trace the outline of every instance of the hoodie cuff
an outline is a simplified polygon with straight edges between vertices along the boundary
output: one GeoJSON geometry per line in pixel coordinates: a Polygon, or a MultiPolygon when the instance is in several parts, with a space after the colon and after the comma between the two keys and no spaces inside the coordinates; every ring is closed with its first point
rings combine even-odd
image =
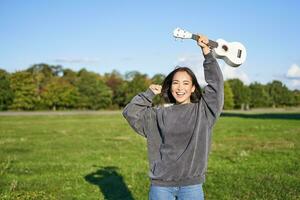
{"type": "Polygon", "coordinates": [[[149,100],[152,101],[152,100],[155,96],[154,92],[149,88],[144,92],[144,96],[149,100]]]}
{"type": "Polygon", "coordinates": [[[208,60],[215,59],[214,55],[213,54],[211,49],[211,52],[205,55],[204,56],[205,60],[208,60]]]}

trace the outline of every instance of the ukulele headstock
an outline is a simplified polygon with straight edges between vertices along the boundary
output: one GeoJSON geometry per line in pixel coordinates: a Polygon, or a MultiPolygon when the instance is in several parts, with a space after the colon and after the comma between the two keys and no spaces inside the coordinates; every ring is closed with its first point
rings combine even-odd
{"type": "Polygon", "coordinates": [[[173,32],[173,36],[176,38],[187,39],[191,39],[193,34],[180,28],[176,28],[173,32]]]}

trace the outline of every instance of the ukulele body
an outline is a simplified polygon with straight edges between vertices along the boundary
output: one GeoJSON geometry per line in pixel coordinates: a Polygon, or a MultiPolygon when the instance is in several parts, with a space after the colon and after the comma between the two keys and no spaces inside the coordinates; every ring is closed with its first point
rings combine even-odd
{"type": "Polygon", "coordinates": [[[214,50],[212,51],[216,58],[222,59],[229,65],[233,67],[237,67],[241,65],[245,61],[246,57],[247,56],[245,46],[238,42],[230,42],[230,43],[222,39],[218,39],[216,42],[218,43],[218,47],[212,49],[214,50]]]}

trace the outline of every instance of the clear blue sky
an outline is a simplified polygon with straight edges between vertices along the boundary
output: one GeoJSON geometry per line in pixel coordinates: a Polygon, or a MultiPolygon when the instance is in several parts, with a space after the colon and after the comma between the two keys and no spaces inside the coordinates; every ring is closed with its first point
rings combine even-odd
{"type": "Polygon", "coordinates": [[[192,1],[160,1],[156,0],[148,1],[118,1],[66,0],[62,1],[56,0],[25,0],[0,0],[0,67],[10,72],[25,69],[31,65],[38,63],[59,64],[66,68],[78,69],[83,68],[100,73],[111,72],[114,68],[123,74],[132,70],[136,70],[151,76],[157,73],[168,74],[177,64],[189,65],[193,68],[200,66],[203,59],[195,42],[190,40],[180,41],[175,41],[172,35],[173,28],[180,27],[192,32],[197,32],[205,34],[214,40],[222,38],[228,41],[240,41],[246,46],[248,55],[246,62],[236,70],[226,66],[223,61],[219,62],[222,68],[225,78],[240,77],[246,83],[257,81],[262,83],[266,83],[276,79],[282,81],[290,88],[300,88],[300,38],[300,27],[299,23],[300,15],[300,1],[295,0],[235,1],[231,0],[221,1],[198,0],[192,1]]]}

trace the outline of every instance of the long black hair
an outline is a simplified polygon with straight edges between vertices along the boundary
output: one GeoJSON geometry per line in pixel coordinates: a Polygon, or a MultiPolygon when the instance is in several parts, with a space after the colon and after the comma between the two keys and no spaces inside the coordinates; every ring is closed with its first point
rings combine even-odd
{"type": "Polygon", "coordinates": [[[169,103],[176,103],[176,101],[171,92],[171,87],[174,75],[178,72],[183,72],[181,71],[187,72],[190,76],[192,80],[192,85],[195,86],[195,90],[191,95],[190,99],[192,103],[198,103],[202,96],[201,88],[197,81],[197,79],[195,75],[191,69],[187,67],[181,67],[177,66],[164,80],[162,87],[162,91],[161,94],[166,102],[169,103]]]}

